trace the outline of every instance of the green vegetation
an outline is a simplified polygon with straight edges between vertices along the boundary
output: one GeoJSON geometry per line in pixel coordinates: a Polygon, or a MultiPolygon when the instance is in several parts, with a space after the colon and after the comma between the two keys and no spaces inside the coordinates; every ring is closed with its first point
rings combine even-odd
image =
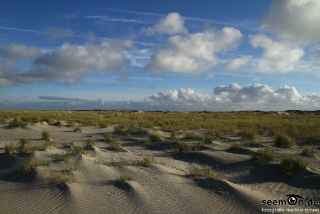
{"type": "MultiPolygon", "coordinates": [[[[0,111],[0,115],[1,121],[12,121],[11,126],[18,127],[25,123],[45,121],[58,121],[52,125],[62,126],[61,121],[73,122],[82,126],[98,126],[102,124],[107,124],[104,126],[115,125],[115,133],[129,131],[132,136],[135,136],[136,129],[160,127],[162,131],[174,132],[178,130],[190,130],[205,129],[209,132],[206,134],[218,139],[222,137],[222,133],[233,135],[239,133],[243,141],[254,141],[257,134],[271,133],[282,133],[290,138],[294,141],[297,138],[303,139],[308,143],[315,145],[320,145],[320,121],[319,112],[287,111],[288,115],[275,112],[246,111],[234,112],[191,112],[187,113],[183,112],[148,112],[136,113],[125,111],[120,112],[118,111],[0,111]]],[[[186,134],[186,137],[192,139],[199,139],[203,136],[198,136],[186,134]]]]}
{"type": "Polygon", "coordinates": [[[84,148],[89,149],[91,149],[95,144],[94,140],[92,139],[87,139],[84,145],[84,148]]]}
{"type": "Polygon", "coordinates": [[[166,163],[164,161],[160,160],[161,161],[157,160],[156,159],[154,156],[150,155],[137,159],[133,160],[128,160],[121,158],[120,161],[120,166],[144,166],[152,163],[156,164],[160,164],[161,165],[166,166],[166,163]]]}
{"type": "Polygon", "coordinates": [[[239,137],[240,135],[242,141],[247,142],[253,142],[257,139],[257,135],[255,131],[255,130],[247,128],[244,129],[239,133],[239,137]]]}
{"type": "Polygon", "coordinates": [[[316,155],[317,153],[317,152],[314,147],[315,146],[310,147],[310,146],[306,147],[305,147],[302,152],[301,155],[305,156],[309,156],[311,157],[316,155]]]}
{"type": "Polygon", "coordinates": [[[146,140],[145,139],[144,145],[148,146],[157,141],[160,141],[161,139],[161,135],[159,133],[155,132],[152,133],[151,132],[146,140]]]}
{"type": "Polygon", "coordinates": [[[308,163],[301,158],[302,157],[291,155],[286,155],[281,161],[280,166],[280,170],[285,173],[286,176],[288,177],[293,176],[293,173],[297,170],[302,170],[306,168],[308,164],[306,164],[308,163]]]}
{"type": "Polygon", "coordinates": [[[105,133],[104,136],[104,141],[106,142],[110,142],[114,139],[113,138],[111,133],[105,133]]]}
{"type": "Polygon", "coordinates": [[[32,151],[31,145],[30,142],[25,139],[21,139],[20,142],[19,151],[25,153],[25,152],[29,152],[32,151]]]}
{"type": "Polygon", "coordinates": [[[294,140],[287,135],[282,133],[280,133],[275,136],[275,146],[278,147],[282,148],[294,146],[295,144],[294,140]]]}
{"type": "Polygon", "coordinates": [[[197,151],[198,151],[204,148],[204,144],[202,143],[183,143],[181,142],[177,144],[176,149],[176,153],[179,155],[186,152],[197,151]]]}
{"type": "Polygon", "coordinates": [[[203,177],[208,178],[211,180],[219,180],[223,178],[222,174],[219,173],[214,171],[210,166],[195,164],[197,163],[192,163],[189,168],[189,176],[198,178],[199,177],[203,177]]]}
{"type": "Polygon", "coordinates": [[[80,127],[76,127],[74,130],[74,132],[82,132],[82,128],[80,127]]]}
{"type": "Polygon", "coordinates": [[[131,176],[126,175],[122,175],[115,181],[118,183],[123,183],[128,181],[132,181],[133,179],[133,177],[131,176]]]}
{"type": "Polygon", "coordinates": [[[44,130],[41,135],[42,136],[42,140],[50,141],[51,135],[49,131],[44,130]]]}
{"type": "Polygon", "coordinates": [[[108,144],[108,149],[114,151],[121,152],[125,151],[123,148],[121,143],[120,142],[112,141],[112,142],[108,144]]]}
{"type": "Polygon", "coordinates": [[[255,152],[252,156],[252,160],[257,161],[260,166],[262,166],[266,164],[268,162],[274,160],[275,157],[273,149],[270,147],[265,147],[262,149],[260,149],[255,152]]]}
{"type": "Polygon", "coordinates": [[[36,159],[32,159],[29,163],[25,164],[22,170],[23,173],[26,174],[27,174],[34,170],[36,167],[40,166],[44,166],[48,165],[48,164],[40,160],[36,159]]]}
{"type": "Polygon", "coordinates": [[[55,185],[60,186],[66,186],[67,184],[68,183],[73,182],[76,180],[73,177],[65,173],[59,172],[53,176],[53,180],[55,184],[55,185]]]}
{"type": "Polygon", "coordinates": [[[12,127],[20,127],[22,124],[22,122],[20,118],[16,117],[15,117],[12,122],[12,127]]]}
{"type": "Polygon", "coordinates": [[[12,145],[5,145],[4,150],[5,148],[5,152],[9,153],[13,153],[14,154],[18,152],[18,148],[15,146],[11,144],[12,145]]]}
{"type": "Polygon", "coordinates": [[[235,143],[234,145],[233,143],[229,149],[230,150],[235,150],[243,147],[243,144],[235,143]]]}
{"type": "Polygon", "coordinates": [[[185,132],[185,137],[183,138],[188,139],[195,139],[202,140],[202,136],[194,133],[192,132],[185,132]]]}

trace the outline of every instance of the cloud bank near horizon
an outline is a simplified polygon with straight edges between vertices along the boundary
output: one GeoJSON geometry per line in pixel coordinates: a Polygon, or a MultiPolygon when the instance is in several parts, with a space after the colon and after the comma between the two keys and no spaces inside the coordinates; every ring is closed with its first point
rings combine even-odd
{"type": "MultiPolygon", "coordinates": [[[[320,93],[317,94],[301,95],[294,86],[283,86],[275,90],[267,85],[257,84],[250,84],[246,86],[241,86],[237,83],[233,83],[228,86],[223,85],[214,88],[212,94],[204,94],[197,92],[190,88],[160,92],[154,94],[147,97],[140,101],[111,101],[101,98],[95,100],[52,96],[39,96],[38,100],[45,100],[45,102],[39,102],[39,109],[105,109],[124,110],[128,109],[135,110],[162,110],[185,111],[197,111],[201,110],[218,111],[245,110],[286,110],[294,108],[304,110],[313,110],[320,109],[320,93]]],[[[19,104],[5,102],[0,105],[1,110],[19,104]]]]}

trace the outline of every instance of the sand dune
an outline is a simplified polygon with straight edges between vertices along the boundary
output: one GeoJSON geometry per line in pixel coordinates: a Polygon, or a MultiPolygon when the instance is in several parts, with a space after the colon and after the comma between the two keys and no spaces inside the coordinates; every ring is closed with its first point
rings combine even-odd
{"type": "Polygon", "coordinates": [[[170,146],[164,146],[158,143],[149,147],[143,146],[144,138],[139,137],[128,140],[124,136],[113,134],[117,141],[122,142],[126,152],[117,152],[108,150],[107,145],[103,140],[103,133],[112,132],[113,128],[84,127],[82,133],[75,133],[72,128],[51,126],[45,123],[38,123],[12,129],[0,128],[0,148],[4,149],[4,145],[17,144],[20,138],[26,138],[33,144],[41,144],[41,131],[48,130],[52,134],[55,145],[47,147],[44,151],[38,151],[23,153],[0,153],[0,213],[262,213],[261,208],[319,208],[319,206],[272,206],[262,205],[262,200],[282,200],[284,195],[292,193],[301,195],[307,198],[315,198],[320,199],[320,167],[318,158],[309,158],[309,165],[307,170],[295,173],[294,177],[287,179],[279,169],[279,159],[260,167],[256,162],[250,160],[251,154],[256,148],[244,148],[229,152],[230,143],[224,142],[215,142],[206,145],[206,149],[201,151],[188,152],[178,156],[170,146]],[[210,166],[223,175],[223,179],[213,181],[205,177],[194,178],[189,176],[190,164],[195,163],[210,166]],[[96,145],[87,150],[87,154],[76,154],[65,156],[67,149],[63,143],[73,141],[75,146],[81,146],[88,138],[95,141],[96,145]],[[28,173],[22,173],[25,164],[35,159],[41,160],[44,165],[36,167],[28,173]],[[65,184],[57,184],[58,175],[70,178],[65,184]],[[145,157],[150,157],[154,157],[152,163],[144,164],[140,161],[145,157]],[[122,175],[124,181],[120,181],[122,175]]]}

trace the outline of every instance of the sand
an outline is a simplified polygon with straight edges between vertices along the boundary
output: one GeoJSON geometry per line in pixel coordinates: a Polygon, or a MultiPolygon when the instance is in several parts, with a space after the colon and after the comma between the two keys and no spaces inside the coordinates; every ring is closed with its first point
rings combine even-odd
{"type": "MultiPolygon", "coordinates": [[[[70,127],[64,127],[50,126],[44,122],[11,129],[4,125],[0,126],[0,213],[263,213],[262,208],[271,210],[263,210],[272,212],[272,209],[283,208],[285,213],[287,209],[296,209],[294,213],[300,213],[298,209],[303,209],[304,213],[312,213],[307,208],[320,209],[320,205],[263,205],[262,200],[274,200],[285,199],[286,194],[298,194],[308,199],[312,198],[320,200],[320,163],[318,157],[303,157],[309,164],[306,170],[296,172],[293,177],[286,178],[279,168],[279,159],[271,162],[262,167],[255,162],[250,160],[252,152],[258,147],[243,148],[236,150],[229,150],[231,144],[240,140],[233,136],[225,136],[221,141],[206,145],[206,149],[177,155],[171,146],[163,146],[160,142],[148,147],[144,146],[145,137],[135,137],[129,140],[125,139],[125,135],[113,133],[113,127],[106,128],[94,127],[83,127],[83,132],[77,133],[70,127]],[[17,144],[22,137],[34,144],[42,143],[41,134],[42,130],[48,130],[52,136],[51,140],[56,145],[47,148],[43,151],[13,154],[4,152],[4,145],[17,144]],[[188,176],[190,167],[193,162],[210,166],[223,175],[223,179],[213,181],[207,178],[200,177],[196,178],[188,176]],[[87,155],[79,154],[71,156],[60,161],[56,159],[58,154],[62,155],[66,153],[67,149],[62,147],[64,142],[74,142],[74,146],[81,146],[89,138],[96,142],[87,155]],[[123,144],[125,152],[109,151],[102,135],[107,132],[112,133],[115,139],[123,144]],[[141,159],[147,156],[154,156],[157,163],[142,165],[121,166],[120,161],[127,160],[128,162],[141,159]],[[23,166],[34,158],[47,162],[46,166],[39,166],[27,174],[22,173],[23,166]],[[57,185],[54,178],[59,173],[67,176],[72,179],[64,185],[57,185]],[[132,179],[122,182],[117,181],[122,175],[132,179]]],[[[293,148],[276,150],[276,155],[280,157],[288,153],[296,153],[302,149],[297,146],[293,148]]],[[[272,144],[272,137],[262,135],[259,140],[260,144],[272,144]]],[[[164,137],[169,133],[162,133],[164,137]]]]}

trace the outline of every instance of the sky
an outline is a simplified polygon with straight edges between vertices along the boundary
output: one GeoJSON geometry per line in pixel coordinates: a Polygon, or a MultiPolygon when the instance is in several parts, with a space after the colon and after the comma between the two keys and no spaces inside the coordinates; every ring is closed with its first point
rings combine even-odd
{"type": "Polygon", "coordinates": [[[252,110],[279,111],[292,109],[303,110],[320,110],[320,0],[224,0],[182,0],[122,0],[112,1],[92,0],[88,1],[52,0],[0,0],[0,110],[88,110],[92,109],[119,110],[222,111],[252,110]]]}

